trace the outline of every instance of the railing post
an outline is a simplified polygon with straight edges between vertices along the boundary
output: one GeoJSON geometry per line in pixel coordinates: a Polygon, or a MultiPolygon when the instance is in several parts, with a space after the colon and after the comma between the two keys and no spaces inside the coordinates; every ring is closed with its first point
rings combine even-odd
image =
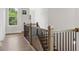
{"type": "Polygon", "coordinates": [[[51,34],[51,26],[48,26],[48,49],[50,52],[50,46],[51,34]]]}
{"type": "Polygon", "coordinates": [[[74,41],[75,47],[75,51],[77,51],[77,32],[79,32],[79,28],[75,28],[75,43],[74,41]]]}
{"type": "Polygon", "coordinates": [[[38,36],[38,29],[39,25],[37,21],[36,25],[37,29],[37,32],[36,32],[38,36]]]}
{"type": "Polygon", "coordinates": [[[29,34],[30,44],[32,44],[32,23],[30,23],[29,30],[29,34]]]}
{"type": "Polygon", "coordinates": [[[25,36],[25,22],[24,24],[24,38],[25,36]]]}

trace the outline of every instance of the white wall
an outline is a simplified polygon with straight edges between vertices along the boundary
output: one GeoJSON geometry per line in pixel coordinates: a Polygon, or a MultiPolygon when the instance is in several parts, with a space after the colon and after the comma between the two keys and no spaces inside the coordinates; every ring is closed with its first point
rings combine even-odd
{"type": "MultiPolygon", "coordinates": [[[[49,26],[51,24],[55,30],[62,30],[67,29],[71,29],[76,27],[79,28],[79,8],[65,8],[67,9],[61,8],[56,9],[58,8],[51,8],[53,9],[48,9],[48,16],[49,14],[48,19],[49,19],[48,22],[49,26]]],[[[77,34],[77,49],[79,52],[79,31],[77,34]]]]}
{"type": "Polygon", "coordinates": [[[75,20],[74,24],[75,22],[75,27],[78,27],[79,29],[79,8],[76,8],[75,11],[75,17],[74,22],[75,20]]]}
{"type": "Polygon", "coordinates": [[[29,22],[29,8],[21,8],[21,12],[20,13],[22,13],[22,10],[26,10],[27,14],[25,15],[23,15],[21,14],[21,19],[22,27],[21,25],[22,29],[23,32],[24,28],[24,21],[27,25],[29,22]]]}
{"type": "Polygon", "coordinates": [[[49,26],[51,23],[52,27],[56,30],[59,30],[70,29],[75,27],[75,9],[73,8],[68,9],[70,8],[50,8],[52,9],[48,9],[48,13],[49,17],[48,15],[49,19],[48,17],[49,21],[48,19],[49,26]]]}
{"type": "Polygon", "coordinates": [[[6,18],[4,17],[6,16],[5,13],[6,13],[5,10],[6,9],[0,8],[0,41],[4,39],[5,35],[5,22],[6,18]]]}
{"type": "Polygon", "coordinates": [[[47,28],[48,24],[48,9],[44,8],[31,8],[30,10],[31,12],[29,13],[33,16],[31,18],[33,23],[39,22],[40,27],[43,28],[47,28]]]}
{"type": "Polygon", "coordinates": [[[24,22],[27,23],[29,23],[29,15],[30,13],[32,17],[31,18],[33,23],[39,22],[40,27],[45,28],[47,28],[48,24],[48,9],[40,8],[29,8],[31,9],[27,8],[20,8],[18,12],[18,18],[17,16],[18,24],[17,26],[12,26],[12,27],[7,25],[9,24],[8,21],[9,23],[8,18],[8,11],[7,9],[7,14],[5,15],[7,15],[6,19],[7,17],[6,29],[6,33],[15,33],[23,31],[23,26],[24,22]],[[26,10],[27,11],[27,15],[22,15],[22,10],[26,10]]]}

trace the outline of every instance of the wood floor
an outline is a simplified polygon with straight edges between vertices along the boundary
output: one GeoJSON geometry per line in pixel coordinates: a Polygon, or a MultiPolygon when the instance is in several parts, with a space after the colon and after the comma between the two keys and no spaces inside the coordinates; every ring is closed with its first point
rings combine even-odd
{"type": "Polygon", "coordinates": [[[3,40],[5,41],[0,42],[0,51],[34,51],[35,50],[28,42],[28,40],[27,42],[23,36],[23,34],[11,34],[13,35],[9,34],[11,35],[6,35],[5,39],[3,40]]]}

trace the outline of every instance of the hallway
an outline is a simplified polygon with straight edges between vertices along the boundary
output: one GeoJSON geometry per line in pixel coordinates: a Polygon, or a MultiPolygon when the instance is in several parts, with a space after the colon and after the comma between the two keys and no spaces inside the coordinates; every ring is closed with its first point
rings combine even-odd
{"type": "Polygon", "coordinates": [[[9,35],[10,34],[6,35],[5,39],[3,40],[5,41],[0,42],[0,51],[33,51],[34,50],[32,46],[28,43],[29,42],[25,40],[23,36],[23,34],[11,34],[9,35]]]}

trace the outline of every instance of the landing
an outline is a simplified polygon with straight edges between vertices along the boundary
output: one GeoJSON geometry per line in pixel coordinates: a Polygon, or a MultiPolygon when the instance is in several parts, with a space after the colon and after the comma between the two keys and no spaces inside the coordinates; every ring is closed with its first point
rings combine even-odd
{"type": "Polygon", "coordinates": [[[11,35],[6,35],[5,39],[3,39],[5,40],[1,42],[0,46],[0,50],[3,51],[33,51],[34,50],[32,46],[27,42],[29,41],[26,41],[23,35],[24,34],[9,34],[11,35]]]}

